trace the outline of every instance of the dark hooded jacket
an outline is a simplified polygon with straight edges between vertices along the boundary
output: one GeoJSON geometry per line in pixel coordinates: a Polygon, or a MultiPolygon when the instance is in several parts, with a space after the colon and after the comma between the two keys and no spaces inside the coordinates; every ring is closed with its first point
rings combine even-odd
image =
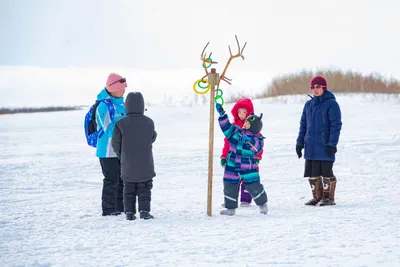
{"type": "Polygon", "coordinates": [[[154,169],[154,165],[152,149],[152,145],[156,139],[157,135],[153,120],[144,115],[144,100],[142,94],[139,92],[132,92],[127,95],[125,104],[127,116],[120,120],[116,124],[112,140],[112,146],[114,150],[121,162],[121,179],[131,182],[144,182],[149,180],[156,176],[154,169]]]}

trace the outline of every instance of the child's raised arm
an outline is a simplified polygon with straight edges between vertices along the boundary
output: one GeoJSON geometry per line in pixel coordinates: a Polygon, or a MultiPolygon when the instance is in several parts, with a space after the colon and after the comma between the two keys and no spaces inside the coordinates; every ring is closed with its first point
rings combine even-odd
{"type": "Polygon", "coordinates": [[[233,133],[235,129],[235,126],[230,123],[228,116],[225,112],[221,104],[217,103],[216,106],[217,111],[220,116],[218,119],[219,124],[222,131],[226,138],[229,139],[233,133]]]}

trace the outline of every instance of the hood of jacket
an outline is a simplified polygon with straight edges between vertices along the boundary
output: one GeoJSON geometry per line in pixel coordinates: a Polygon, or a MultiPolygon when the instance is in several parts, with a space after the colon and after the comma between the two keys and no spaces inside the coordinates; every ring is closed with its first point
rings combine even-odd
{"type": "Polygon", "coordinates": [[[108,93],[106,89],[104,88],[97,96],[97,100],[107,99],[111,99],[113,103],[114,104],[119,105],[117,104],[122,104],[124,101],[124,97],[118,98],[114,97],[108,93]]]}
{"type": "Polygon", "coordinates": [[[238,111],[240,108],[244,108],[248,111],[247,112],[246,118],[251,115],[254,111],[253,103],[252,103],[251,99],[247,98],[240,98],[232,108],[231,112],[233,117],[234,117],[234,124],[239,126],[242,127],[243,127],[245,120],[241,121],[238,115],[238,111]]]}
{"type": "Polygon", "coordinates": [[[144,114],[145,109],[144,106],[144,99],[141,93],[139,92],[131,92],[127,94],[125,105],[127,114],[144,114]]]}

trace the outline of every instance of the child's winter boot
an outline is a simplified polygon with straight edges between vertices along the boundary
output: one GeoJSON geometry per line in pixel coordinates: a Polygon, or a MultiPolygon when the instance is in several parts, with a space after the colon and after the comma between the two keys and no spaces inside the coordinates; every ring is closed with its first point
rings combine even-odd
{"type": "Polygon", "coordinates": [[[219,213],[222,215],[226,215],[231,216],[235,215],[235,209],[227,209],[223,210],[219,213]]]}
{"type": "Polygon", "coordinates": [[[126,219],[129,220],[135,220],[136,218],[136,217],[133,212],[126,212],[126,219]]]}
{"type": "Polygon", "coordinates": [[[309,183],[311,187],[313,198],[304,204],[307,205],[314,205],[314,206],[321,200],[322,196],[322,183],[320,175],[319,177],[310,177],[309,179],[309,183]]]}
{"type": "Polygon", "coordinates": [[[262,214],[267,214],[268,212],[268,206],[266,201],[264,204],[259,206],[260,212],[262,214]]]}
{"type": "Polygon", "coordinates": [[[320,204],[320,206],[333,205],[335,205],[334,196],[335,196],[336,182],[337,182],[336,177],[332,177],[330,178],[324,177],[323,180],[323,195],[322,200],[320,204]]]}
{"type": "Polygon", "coordinates": [[[154,219],[154,216],[152,215],[147,211],[141,211],[140,214],[140,218],[145,220],[154,219]]]}

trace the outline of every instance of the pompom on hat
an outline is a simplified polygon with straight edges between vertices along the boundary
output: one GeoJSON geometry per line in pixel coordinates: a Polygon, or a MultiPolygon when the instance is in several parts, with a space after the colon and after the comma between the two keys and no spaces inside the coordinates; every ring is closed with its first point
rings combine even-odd
{"type": "Polygon", "coordinates": [[[118,74],[114,73],[110,73],[107,79],[106,84],[106,89],[109,93],[113,93],[118,92],[124,90],[127,86],[126,79],[121,76],[118,74]]]}
{"type": "Polygon", "coordinates": [[[312,80],[310,84],[311,88],[312,87],[315,85],[321,85],[324,91],[328,90],[327,89],[327,83],[326,79],[321,76],[315,76],[312,80]]]}

